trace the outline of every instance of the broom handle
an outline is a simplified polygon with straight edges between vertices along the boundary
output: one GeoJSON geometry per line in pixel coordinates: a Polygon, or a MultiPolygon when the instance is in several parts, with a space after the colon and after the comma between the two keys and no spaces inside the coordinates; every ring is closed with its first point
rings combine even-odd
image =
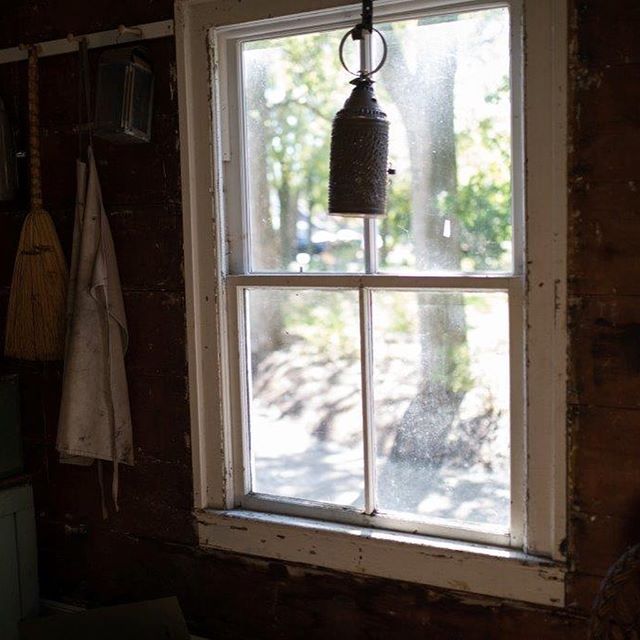
{"type": "Polygon", "coordinates": [[[38,45],[33,45],[29,47],[28,69],[28,99],[30,135],[29,139],[30,149],[30,175],[31,197],[31,210],[37,212],[42,210],[41,173],[40,150],[39,112],[38,61],[38,45]]]}

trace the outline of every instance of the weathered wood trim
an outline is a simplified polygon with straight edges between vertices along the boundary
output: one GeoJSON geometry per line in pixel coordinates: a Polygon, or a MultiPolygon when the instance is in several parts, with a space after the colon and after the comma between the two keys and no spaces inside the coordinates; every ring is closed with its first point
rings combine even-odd
{"type": "Polygon", "coordinates": [[[255,273],[257,274],[233,275],[227,276],[227,282],[229,286],[256,287],[308,288],[347,288],[351,289],[368,288],[410,289],[423,290],[427,289],[488,290],[508,291],[522,279],[518,276],[508,275],[437,275],[367,274],[331,274],[311,273],[307,274],[255,273]]]}
{"type": "Polygon", "coordinates": [[[210,62],[207,33],[194,19],[186,3],[178,2],[175,8],[175,22],[178,86],[184,249],[184,270],[186,302],[187,345],[194,487],[194,503],[197,508],[227,506],[230,482],[228,471],[229,442],[224,425],[230,422],[223,416],[229,404],[219,398],[224,392],[224,381],[220,375],[220,364],[226,344],[218,313],[219,295],[225,295],[216,265],[223,241],[216,225],[221,219],[213,168],[217,145],[211,126],[211,110],[215,107],[209,84],[210,62]]]}
{"type": "Polygon", "coordinates": [[[251,555],[278,559],[353,573],[401,580],[452,590],[557,607],[564,606],[564,568],[554,562],[508,549],[346,525],[254,512],[234,510],[230,511],[204,511],[198,513],[199,533],[203,546],[251,555]]]}
{"type": "MultiPolygon", "coordinates": [[[[431,542],[436,539],[333,523],[314,522],[291,516],[263,514],[249,518],[251,526],[236,520],[244,513],[220,511],[200,517],[199,534],[202,545],[245,553],[406,580],[452,589],[557,606],[564,604],[564,572],[560,565],[540,560],[535,554],[561,559],[560,542],[565,532],[564,391],[565,300],[566,208],[561,188],[566,170],[562,163],[566,155],[564,128],[565,85],[562,66],[566,47],[566,0],[524,0],[527,56],[525,70],[529,96],[535,96],[525,105],[527,177],[539,174],[539,180],[527,183],[528,238],[542,234],[529,253],[529,301],[538,310],[527,319],[538,327],[529,354],[530,385],[528,400],[526,456],[528,474],[526,490],[531,506],[527,511],[528,530],[522,542],[532,555],[490,546],[467,548],[462,542],[431,542]],[[533,109],[537,92],[544,94],[543,108],[533,109]],[[552,252],[546,246],[550,228],[554,231],[552,252]],[[539,269],[544,269],[544,286],[537,288],[539,269]],[[442,553],[442,544],[452,545],[451,552],[442,553]],[[543,357],[531,359],[533,353],[540,353],[543,357]]],[[[222,232],[223,202],[220,169],[224,159],[223,143],[211,129],[211,114],[218,114],[221,108],[216,89],[208,89],[212,70],[216,76],[217,58],[210,59],[207,43],[212,26],[233,25],[243,20],[232,11],[221,13],[213,2],[187,1],[177,3],[176,20],[180,98],[180,113],[190,391],[196,510],[234,507],[231,421],[228,413],[233,410],[228,377],[220,373],[238,361],[230,351],[225,315],[215,311],[225,306],[226,240],[222,232]]],[[[280,1],[256,6],[255,20],[316,9],[315,19],[325,22],[329,6],[338,23],[351,19],[355,6],[335,8],[341,0],[280,1]]],[[[512,277],[478,280],[475,287],[515,289],[512,277]]],[[[434,9],[504,4],[433,0],[434,9]]],[[[407,0],[380,4],[380,11],[397,11],[417,4],[407,0]]],[[[284,19],[296,31],[309,14],[284,19]]],[[[433,286],[450,287],[454,281],[445,277],[433,286]]],[[[238,303],[231,286],[229,300],[238,303]]],[[[248,277],[270,279],[269,274],[248,277]]],[[[251,28],[263,28],[255,21],[251,28]]]]}
{"type": "Polygon", "coordinates": [[[525,548],[533,553],[548,555],[557,559],[563,558],[562,542],[566,534],[566,361],[567,338],[566,314],[567,194],[566,94],[567,76],[567,24],[565,0],[524,1],[525,60],[526,202],[527,242],[527,350],[527,525],[525,548]]]}
{"type": "MultiPolygon", "coordinates": [[[[126,27],[129,31],[121,33],[119,28],[86,34],[70,34],[65,38],[38,42],[38,58],[78,52],[78,40],[86,39],[88,49],[107,47],[122,44],[128,42],[138,42],[151,39],[173,36],[174,31],[173,19],[126,27]]],[[[0,64],[19,62],[28,58],[28,53],[26,49],[19,46],[0,49],[0,64]]]]}

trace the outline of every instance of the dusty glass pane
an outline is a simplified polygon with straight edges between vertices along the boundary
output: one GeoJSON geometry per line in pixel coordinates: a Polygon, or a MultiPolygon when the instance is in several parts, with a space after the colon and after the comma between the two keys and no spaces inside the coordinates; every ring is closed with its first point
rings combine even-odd
{"type": "MultiPolygon", "coordinates": [[[[509,15],[507,7],[378,24],[390,47],[386,65],[376,77],[375,92],[390,121],[390,162],[397,173],[390,181],[387,217],[378,222],[379,263],[381,271],[482,272],[512,271],[509,15]]],[[[337,50],[342,30],[245,42],[242,52],[246,142],[245,151],[253,267],[257,271],[361,271],[363,267],[362,222],[326,215],[331,119],[350,93],[349,77],[339,65],[337,50]]],[[[347,52],[352,67],[357,69],[356,46],[350,45],[347,52]]]]}
{"type": "Polygon", "coordinates": [[[346,99],[349,86],[338,60],[337,52],[342,31],[334,31],[262,40],[244,44],[242,50],[245,121],[245,155],[247,181],[249,190],[247,207],[251,225],[252,270],[256,271],[353,272],[363,270],[363,221],[338,218],[327,215],[329,150],[332,117],[346,99]]]}
{"type": "Polygon", "coordinates": [[[509,396],[508,311],[507,294],[499,292],[400,292],[378,291],[373,294],[375,427],[377,440],[378,506],[380,511],[406,513],[418,517],[437,517],[452,521],[500,526],[507,530],[509,525],[509,396]]]}
{"type": "Polygon", "coordinates": [[[255,289],[247,292],[250,334],[251,385],[250,408],[250,443],[253,466],[252,491],[260,493],[361,507],[363,490],[363,462],[358,323],[358,294],[354,291],[314,291],[255,289]]]}
{"type": "Polygon", "coordinates": [[[388,60],[378,79],[377,92],[391,122],[390,161],[396,170],[389,193],[388,217],[379,225],[379,264],[382,271],[476,272],[512,270],[509,14],[506,7],[388,24],[382,27],[389,46],[388,60]]]}

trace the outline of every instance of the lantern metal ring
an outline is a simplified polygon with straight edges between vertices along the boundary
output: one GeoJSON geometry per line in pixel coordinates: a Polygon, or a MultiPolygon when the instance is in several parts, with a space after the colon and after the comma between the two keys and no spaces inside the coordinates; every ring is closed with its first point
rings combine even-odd
{"type": "Polygon", "coordinates": [[[356,73],[350,70],[345,62],[343,52],[345,43],[348,37],[358,31],[358,27],[355,27],[348,31],[342,38],[339,47],[339,57],[342,65],[345,70],[352,75],[358,77],[368,77],[374,74],[382,68],[386,61],[388,49],[386,40],[381,32],[377,28],[372,28],[372,33],[374,32],[378,34],[383,44],[383,52],[382,57],[378,65],[373,70],[364,72],[362,71],[356,73]]]}

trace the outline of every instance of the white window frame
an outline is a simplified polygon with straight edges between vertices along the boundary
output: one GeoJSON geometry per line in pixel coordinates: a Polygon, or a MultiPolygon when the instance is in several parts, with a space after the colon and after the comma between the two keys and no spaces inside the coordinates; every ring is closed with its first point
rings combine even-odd
{"type": "MultiPolygon", "coordinates": [[[[239,135],[215,124],[238,106],[227,86],[225,51],[240,38],[273,30],[275,16],[280,34],[352,25],[358,20],[360,6],[335,0],[273,0],[267,3],[236,3],[222,10],[211,0],[179,0],[176,4],[176,37],[178,66],[189,375],[195,506],[200,543],[204,546],[359,573],[417,582],[450,589],[556,606],[564,606],[564,554],[566,486],[565,440],[566,372],[566,0],[517,0],[498,2],[426,0],[435,12],[509,4],[515,26],[512,41],[512,93],[514,106],[514,166],[526,166],[526,171],[514,171],[514,193],[524,192],[518,181],[526,176],[525,202],[513,204],[524,211],[525,229],[514,228],[514,257],[526,234],[527,250],[526,265],[515,265],[518,276],[468,276],[468,288],[480,288],[490,279],[501,278],[512,302],[526,298],[526,318],[520,304],[510,304],[511,344],[519,345],[521,332],[528,331],[526,356],[512,355],[512,371],[526,363],[526,382],[520,393],[512,393],[512,471],[519,482],[512,483],[512,534],[509,539],[488,533],[455,531],[455,540],[446,526],[404,532],[371,527],[365,518],[337,523],[301,516],[301,511],[278,500],[278,513],[264,513],[264,503],[238,499],[244,473],[238,453],[243,447],[241,429],[232,428],[232,417],[239,414],[237,377],[226,375],[229,367],[237,366],[239,354],[232,351],[237,328],[228,325],[221,310],[237,303],[235,288],[257,283],[256,276],[230,276],[225,273],[228,236],[243,233],[224,228],[223,166],[237,147],[239,135]],[[523,61],[520,35],[525,32],[523,61]]],[[[377,20],[424,10],[424,0],[377,0],[377,20]]],[[[299,275],[263,275],[261,284],[283,283],[300,287],[299,275]]],[[[381,276],[345,276],[344,286],[374,286],[381,276]]],[[[339,275],[305,275],[305,283],[339,282],[339,275]]],[[[450,278],[419,277],[420,283],[450,288],[450,278]]],[[[240,193],[240,179],[230,187],[240,193]]]]}

